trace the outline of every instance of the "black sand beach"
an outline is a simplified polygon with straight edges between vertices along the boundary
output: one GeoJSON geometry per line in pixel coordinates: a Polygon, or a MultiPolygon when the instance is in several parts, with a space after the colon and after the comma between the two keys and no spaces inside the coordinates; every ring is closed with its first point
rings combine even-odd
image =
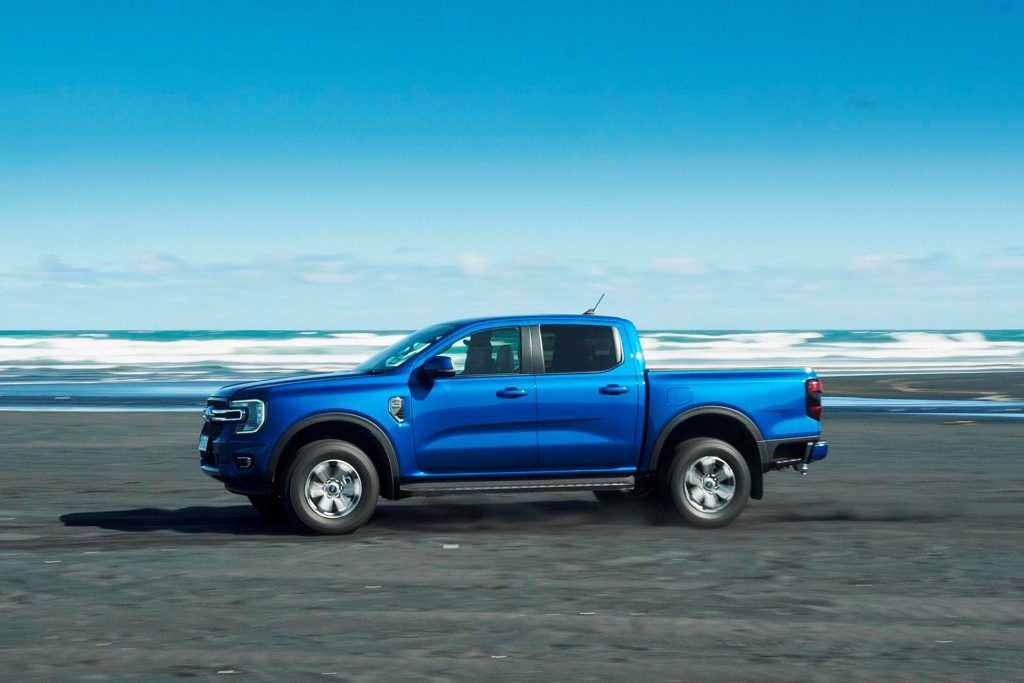
{"type": "Polygon", "coordinates": [[[241,500],[198,472],[194,449],[199,417],[179,414],[0,413],[4,471],[0,483],[0,680],[203,678],[284,679],[561,679],[680,680],[1019,679],[1024,663],[1024,533],[1022,421],[952,421],[923,416],[828,415],[824,426],[833,454],[804,478],[790,471],[767,475],[766,495],[729,528],[707,531],[685,527],[675,516],[648,505],[605,506],[587,494],[471,496],[384,503],[366,527],[348,538],[309,537],[264,521],[241,500]]]}
{"type": "Polygon", "coordinates": [[[827,395],[855,397],[939,400],[965,400],[1024,401],[1024,372],[1005,371],[1001,372],[946,373],[924,374],[918,373],[875,375],[829,376],[824,378],[827,395]]]}

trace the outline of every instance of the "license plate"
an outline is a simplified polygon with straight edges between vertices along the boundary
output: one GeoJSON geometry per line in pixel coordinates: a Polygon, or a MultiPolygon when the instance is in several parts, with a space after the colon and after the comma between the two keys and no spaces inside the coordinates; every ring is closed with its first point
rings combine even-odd
{"type": "Polygon", "coordinates": [[[209,440],[209,436],[205,433],[200,435],[198,449],[200,453],[205,453],[208,447],[209,440]]]}

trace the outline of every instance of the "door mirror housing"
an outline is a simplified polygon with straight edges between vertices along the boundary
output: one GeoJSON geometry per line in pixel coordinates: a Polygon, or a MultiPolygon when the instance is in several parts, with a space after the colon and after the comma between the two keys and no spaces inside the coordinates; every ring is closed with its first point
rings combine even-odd
{"type": "Polygon", "coordinates": [[[420,377],[425,380],[431,380],[441,378],[454,377],[456,373],[451,357],[441,355],[432,357],[426,360],[420,368],[419,373],[420,377]]]}

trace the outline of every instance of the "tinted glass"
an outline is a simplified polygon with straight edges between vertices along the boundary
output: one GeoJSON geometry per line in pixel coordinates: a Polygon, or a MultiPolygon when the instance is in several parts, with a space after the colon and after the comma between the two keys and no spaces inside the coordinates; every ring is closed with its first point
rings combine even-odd
{"type": "Polygon", "coordinates": [[[456,371],[456,376],[466,376],[516,374],[520,373],[520,332],[518,327],[507,327],[476,332],[456,342],[440,354],[451,358],[456,371]]]}
{"type": "Polygon", "coordinates": [[[614,327],[598,325],[540,325],[545,369],[546,373],[569,373],[598,372],[607,370],[619,364],[622,360],[620,348],[614,327]]]}
{"type": "Polygon", "coordinates": [[[415,356],[429,345],[437,341],[455,329],[450,325],[436,325],[416,332],[372,356],[362,363],[356,366],[355,370],[374,372],[385,371],[403,364],[415,356]]]}

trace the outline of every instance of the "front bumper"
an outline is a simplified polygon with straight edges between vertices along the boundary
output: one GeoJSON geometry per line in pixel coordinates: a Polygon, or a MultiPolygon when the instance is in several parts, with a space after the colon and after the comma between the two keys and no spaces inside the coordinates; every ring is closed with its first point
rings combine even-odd
{"type": "Polygon", "coordinates": [[[211,425],[208,423],[203,426],[199,441],[199,464],[202,472],[219,481],[231,492],[244,495],[266,495],[271,492],[272,486],[266,471],[270,448],[264,442],[251,439],[232,439],[233,427],[211,429],[211,425]]]}

